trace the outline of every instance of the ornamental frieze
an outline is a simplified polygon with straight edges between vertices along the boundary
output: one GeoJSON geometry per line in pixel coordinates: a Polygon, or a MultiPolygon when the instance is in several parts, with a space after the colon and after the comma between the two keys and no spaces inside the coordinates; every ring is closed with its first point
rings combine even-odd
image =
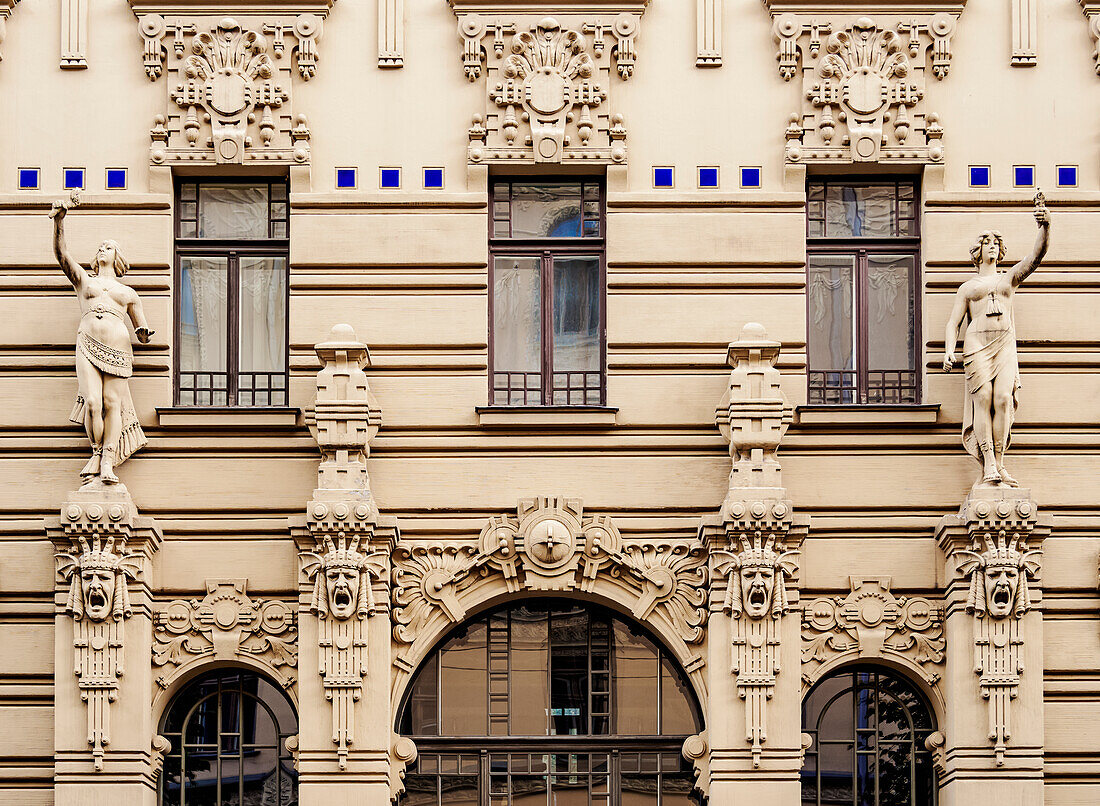
{"type": "Polygon", "coordinates": [[[297,614],[292,606],[280,600],[263,601],[248,596],[246,579],[211,579],[206,582],[207,593],[202,599],[174,600],[154,612],[153,666],[163,669],[155,681],[163,688],[167,688],[176,671],[198,660],[235,660],[248,659],[267,667],[270,675],[288,690],[297,682],[297,614]]]}
{"type": "Polygon", "coordinates": [[[804,689],[811,687],[820,678],[820,670],[848,660],[885,658],[898,662],[919,673],[931,685],[936,683],[942,674],[946,642],[944,637],[942,608],[923,597],[897,597],[890,591],[890,577],[859,578],[851,577],[851,592],[845,597],[821,597],[804,606],[802,620],[802,668],[804,689]]]}
{"type": "Polygon", "coordinates": [[[600,584],[611,583],[630,601],[634,617],[644,622],[659,613],[685,643],[694,644],[703,640],[706,617],[707,556],[703,544],[696,540],[625,541],[609,516],[584,514],[580,500],[544,497],[520,501],[516,514],[492,517],[475,545],[402,541],[396,546],[393,576],[393,637],[402,644],[414,642],[428,621],[440,612],[451,622],[460,622],[467,616],[462,593],[477,584],[490,581],[508,592],[591,592],[600,584]]]}
{"type": "Polygon", "coordinates": [[[624,163],[627,157],[623,116],[615,112],[612,101],[616,82],[629,80],[636,68],[638,27],[647,2],[636,0],[622,0],[596,12],[587,4],[568,1],[554,5],[555,16],[547,16],[537,3],[480,2],[449,0],[459,20],[458,31],[463,43],[463,70],[467,80],[485,87],[485,111],[478,110],[468,131],[468,160],[472,163],[563,163],[581,160],[600,163],[624,163]]]}
{"type": "Polygon", "coordinates": [[[787,163],[940,163],[943,159],[943,129],[925,94],[934,95],[933,85],[949,75],[952,57],[952,40],[964,2],[933,2],[914,13],[886,13],[858,16],[837,13],[835,6],[815,0],[764,0],[772,14],[778,71],[783,79],[798,86],[800,99],[785,132],[787,163]]]}
{"type": "Polygon", "coordinates": [[[155,0],[130,0],[144,43],[144,69],[150,81],[164,81],[167,99],[164,111],[156,115],[150,132],[151,142],[150,160],[154,165],[187,164],[308,163],[310,134],[305,116],[293,107],[294,83],[312,79],[318,70],[320,38],[330,2],[301,3],[296,8],[313,10],[292,14],[277,5],[249,4],[247,13],[237,17],[176,13],[178,5],[155,0]]]}

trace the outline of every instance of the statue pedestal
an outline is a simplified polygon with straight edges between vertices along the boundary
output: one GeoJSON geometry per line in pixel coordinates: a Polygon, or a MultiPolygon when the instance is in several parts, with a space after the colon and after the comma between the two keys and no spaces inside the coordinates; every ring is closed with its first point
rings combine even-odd
{"type": "Polygon", "coordinates": [[[47,520],[45,529],[59,556],[55,593],[55,673],[54,696],[55,802],[58,806],[110,806],[121,803],[152,806],[156,803],[156,781],[161,754],[149,701],[153,686],[151,665],[152,617],[147,578],[151,559],[163,539],[153,519],[141,517],[124,485],[91,484],[71,493],[61,507],[60,518],[47,520]]]}
{"type": "Polygon", "coordinates": [[[958,514],[942,518],[935,536],[944,556],[947,663],[942,687],[949,707],[939,733],[930,740],[940,778],[940,806],[969,806],[975,803],[996,803],[1014,806],[1040,806],[1043,802],[1043,631],[1040,550],[1052,524],[1049,516],[1040,516],[1028,490],[999,486],[978,486],[969,493],[958,514]]]}

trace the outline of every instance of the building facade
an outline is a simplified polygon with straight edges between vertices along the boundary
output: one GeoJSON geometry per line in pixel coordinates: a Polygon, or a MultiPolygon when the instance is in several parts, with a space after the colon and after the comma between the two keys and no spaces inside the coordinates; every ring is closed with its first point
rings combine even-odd
{"type": "Polygon", "coordinates": [[[824,806],[1089,806],[1100,802],[1100,373],[1100,257],[1100,3],[1066,0],[0,0],[0,391],[4,404],[0,552],[0,803],[24,806],[383,806],[684,806],[701,803],[824,806]]]}

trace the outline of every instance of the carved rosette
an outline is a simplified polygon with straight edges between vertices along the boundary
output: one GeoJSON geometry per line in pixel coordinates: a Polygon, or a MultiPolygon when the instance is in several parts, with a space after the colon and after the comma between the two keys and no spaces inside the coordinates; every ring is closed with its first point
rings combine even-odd
{"type": "Polygon", "coordinates": [[[475,113],[469,132],[468,160],[472,163],[528,162],[559,163],[581,160],[624,164],[627,156],[622,115],[611,112],[610,99],[616,80],[628,80],[635,72],[637,31],[646,2],[627,0],[603,13],[581,7],[573,9],[568,1],[556,7],[561,16],[544,17],[534,3],[529,9],[502,2],[499,14],[485,13],[485,3],[477,4],[477,14],[469,0],[450,0],[459,19],[459,34],[463,42],[463,71],[470,82],[486,81],[487,111],[475,113]]]}
{"type": "Polygon", "coordinates": [[[792,610],[792,601],[797,601],[797,560],[805,529],[804,518],[796,522],[789,500],[728,500],[724,506],[724,519],[720,527],[703,526],[709,541],[714,595],[722,597],[713,602],[731,619],[731,672],[736,678],[738,694],[745,702],[745,738],[750,747],[754,767],[759,767],[767,737],[767,702],[772,698],[781,669],[780,642],[781,618],[792,610]]]}
{"type": "Polygon", "coordinates": [[[164,670],[155,680],[162,688],[167,688],[178,673],[197,661],[249,659],[266,667],[271,675],[287,690],[293,689],[297,680],[297,621],[295,609],[281,600],[264,601],[247,596],[247,579],[211,579],[206,581],[207,595],[201,599],[173,600],[157,610],[154,615],[153,665],[164,670]]]}
{"type": "Polygon", "coordinates": [[[161,7],[153,0],[130,0],[138,19],[144,44],[144,69],[152,82],[166,75],[168,102],[166,113],[156,115],[151,133],[151,163],[158,165],[205,163],[234,164],[269,162],[281,164],[310,162],[309,129],[304,115],[291,112],[294,80],[308,81],[316,73],[324,13],[266,14],[261,17],[209,17],[156,13],[161,7]]]}
{"type": "MultiPolygon", "coordinates": [[[[111,739],[110,706],[119,697],[120,681],[124,674],[126,623],[134,614],[131,586],[137,584],[143,587],[149,559],[159,546],[161,537],[152,520],[140,517],[124,489],[73,492],[69,501],[62,505],[60,520],[46,529],[56,549],[56,581],[60,611],[71,618],[73,626],[73,672],[87,709],[87,737],[95,771],[102,771],[111,739]]],[[[142,607],[146,607],[146,597],[142,595],[142,607]]]]}
{"type": "Polygon", "coordinates": [[[890,577],[861,578],[850,577],[851,592],[845,597],[823,597],[808,603],[802,611],[802,673],[804,690],[810,688],[820,677],[821,670],[847,660],[886,658],[899,662],[919,673],[930,686],[936,684],[941,677],[946,643],[943,632],[943,613],[940,607],[921,597],[897,597],[890,591],[890,577]]]}
{"type": "Polygon", "coordinates": [[[467,616],[462,593],[484,580],[500,580],[508,591],[594,591],[600,583],[611,581],[627,593],[635,618],[644,622],[658,612],[688,645],[702,641],[706,619],[705,594],[707,579],[706,551],[700,541],[624,541],[609,516],[585,516],[579,499],[537,498],[520,501],[516,516],[491,517],[475,546],[466,545],[402,542],[396,546],[393,576],[394,637],[399,643],[411,644],[434,615],[441,611],[450,622],[460,622],[467,616]]]}
{"type": "Polygon", "coordinates": [[[981,695],[988,702],[988,738],[993,745],[997,765],[1002,766],[1012,733],[1012,701],[1017,698],[1025,669],[1023,655],[1025,641],[1024,616],[1041,603],[1041,546],[1050,529],[1049,519],[1040,517],[1026,490],[1013,490],[983,498],[984,491],[972,492],[965,502],[959,515],[945,518],[938,529],[938,541],[948,560],[949,577],[963,580],[967,590],[963,609],[972,617],[974,641],[974,671],[978,675],[981,695]]]}
{"type": "Polygon", "coordinates": [[[942,128],[935,113],[926,109],[925,95],[929,87],[929,74],[941,81],[950,72],[951,42],[961,7],[933,14],[934,8],[913,16],[889,15],[844,17],[808,3],[781,14],[792,5],[778,0],[766,0],[774,15],[773,34],[778,46],[777,59],[780,75],[788,82],[801,76],[802,108],[792,115],[787,128],[785,156],[788,163],[818,162],[835,163],[863,162],[938,163],[943,161],[942,128]]]}
{"type": "Polygon", "coordinates": [[[1088,33],[1094,44],[1094,49],[1091,55],[1094,58],[1096,74],[1100,76],[1100,1],[1096,0],[1079,0],[1088,23],[1088,33]]]}

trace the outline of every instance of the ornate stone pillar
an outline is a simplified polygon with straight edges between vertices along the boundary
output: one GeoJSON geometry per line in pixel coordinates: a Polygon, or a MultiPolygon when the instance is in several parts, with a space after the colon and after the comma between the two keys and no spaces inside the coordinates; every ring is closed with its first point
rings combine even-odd
{"type": "MultiPolygon", "coordinates": [[[[730,442],[732,466],[727,496],[718,515],[705,517],[700,531],[709,548],[711,567],[707,735],[709,762],[699,763],[700,787],[709,794],[711,803],[797,804],[803,750],[800,726],[800,646],[797,580],[799,550],[808,530],[808,517],[796,515],[783,487],[777,449],[793,414],[782,393],[776,364],[781,343],[767,339],[763,326],[750,322],[729,349],[729,361],[733,367],[726,396],[716,411],[718,426],[730,442]]],[[[699,756],[699,746],[684,747],[690,757],[699,756]]]]}
{"type": "Polygon", "coordinates": [[[978,486],[971,491],[958,514],[942,518],[937,530],[937,541],[945,556],[947,661],[943,686],[948,708],[944,725],[929,741],[940,777],[940,806],[966,806],[976,803],[1010,803],[1014,806],[1040,806],[1043,802],[1043,638],[1041,572],[1041,546],[1050,529],[1050,516],[1040,516],[1028,491],[1002,485],[978,486]]]}
{"type": "Polygon", "coordinates": [[[391,775],[391,760],[399,768],[416,757],[410,742],[394,742],[389,692],[391,656],[389,606],[390,557],[397,538],[396,520],[380,516],[372,495],[366,467],[370,441],[380,425],[380,413],[368,386],[364,367],[370,364],[369,352],[348,324],[335,326],[328,340],[315,346],[323,367],[318,374],[312,428],[322,455],[318,471],[318,485],[303,517],[292,521],[291,530],[300,552],[299,662],[300,722],[298,742],[299,794],[301,806],[344,805],[385,806],[400,785],[401,775],[391,775]]]}
{"type": "Polygon", "coordinates": [[[152,640],[151,602],[147,580],[152,555],[158,550],[162,537],[153,520],[140,516],[125,486],[94,483],[70,494],[61,508],[60,518],[46,521],[46,533],[56,549],[54,731],[55,761],[55,805],[97,806],[118,803],[153,806],[163,740],[157,738],[148,699],[153,683],[149,659],[152,640]]]}

